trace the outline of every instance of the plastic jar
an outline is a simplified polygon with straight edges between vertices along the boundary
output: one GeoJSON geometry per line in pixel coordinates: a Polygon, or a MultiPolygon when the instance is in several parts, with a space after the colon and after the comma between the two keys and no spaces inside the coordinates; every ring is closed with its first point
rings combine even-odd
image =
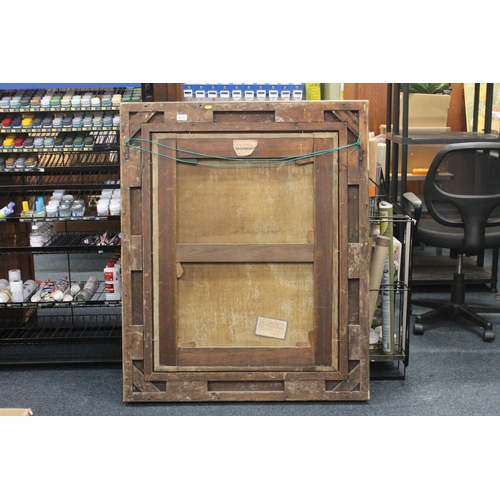
{"type": "Polygon", "coordinates": [[[60,205],[59,206],[59,217],[71,217],[71,202],[62,201],[60,205]]]}
{"type": "Polygon", "coordinates": [[[107,216],[110,214],[109,207],[109,203],[107,199],[102,199],[98,202],[97,207],[97,215],[100,216],[107,216]]]}
{"type": "Polygon", "coordinates": [[[40,247],[44,245],[42,232],[38,226],[34,224],[31,231],[29,239],[30,239],[30,246],[35,247],[40,247]]]}
{"type": "Polygon", "coordinates": [[[112,199],[109,205],[109,209],[110,215],[115,216],[120,215],[121,213],[121,203],[120,199],[112,199]]]}
{"type": "Polygon", "coordinates": [[[84,215],[85,210],[85,206],[83,201],[81,200],[74,200],[71,206],[71,213],[72,217],[80,217],[84,215]]]}
{"type": "Polygon", "coordinates": [[[46,216],[49,217],[58,217],[59,213],[59,204],[53,204],[49,203],[46,207],[46,216]]]}

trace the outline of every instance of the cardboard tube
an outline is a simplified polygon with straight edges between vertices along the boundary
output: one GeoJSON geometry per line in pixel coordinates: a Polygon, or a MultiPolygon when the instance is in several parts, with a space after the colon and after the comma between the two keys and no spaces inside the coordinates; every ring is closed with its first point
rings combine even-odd
{"type": "Polygon", "coordinates": [[[375,246],[372,255],[370,269],[369,299],[370,303],[369,308],[369,320],[371,325],[376,308],[383,273],[388,253],[390,238],[383,236],[378,236],[375,242],[375,246]]]}
{"type": "Polygon", "coordinates": [[[390,239],[387,262],[387,283],[384,285],[382,294],[383,296],[382,301],[383,323],[382,350],[383,354],[393,354],[394,352],[394,298],[394,267],[393,260],[394,256],[393,251],[393,205],[385,201],[381,201],[379,205],[379,214],[381,222],[380,227],[380,233],[390,239]]]}

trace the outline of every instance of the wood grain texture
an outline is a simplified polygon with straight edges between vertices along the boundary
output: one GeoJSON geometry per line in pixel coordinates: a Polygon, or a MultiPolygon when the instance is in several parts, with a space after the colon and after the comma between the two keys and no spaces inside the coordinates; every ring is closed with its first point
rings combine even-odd
{"type": "MultiPolygon", "coordinates": [[[[153,256],[154,335],[155,343],[158,347],[159,364],[173,366],[177,364],[177,300],[176,229],[177,225],[176,194],[177,171],[175,161],[163,156],[157,156],[154,161],[151,182],[151,187],[153,192],[152,213],[159,216],[153,217],[153,256]]],[[[162,138],[158,137],[155,142],[170,147],[175,147],[175,138],[167,136],[162,138]]]]}
{"type": "Polygon", "coordinates": [[[177,283],[178,311],[177,325],[179,342],[195,342],[197,346],[218,347],[245,346],[249,347],[264,346],[295,346],[298,341],[309,341],[308,333],[313,327],[313,263],[245,263],[241,264],[223,263],[213,263],[199,264],[183,264],[184,273],[177,283]],[[288,328],[284,341],[255,335],[256,324],[259,316],[288,321],[288,328]]]}
{"type": "MultiPolygon", "coordinates": [[[[142,272],[135,274],[135,277],[141,279],[141,283],[136,283],[135,291],[134,304],[129,308],[137,310],[142,303],[142,313],[144,344],[144,352],[145,350],[144,363],[145,369],[148,374],[153,371],[153,357],[147,354],[152,351],[154,330],[153,321],[154,319],[152,306],[153,294],[152,283],[153,275],[152,268],[153,262],[149,257],[152,252],[152,231],[150,221],[150,215],[152,208],[151,178],[152,174],[151,168],[143,168],[143,165],[151,165],[152,158],[156,159],[156,155],[151,152],[142,151],[140,155],[140,161],[138,166],[134,165],[134,170],[140,170],[140,211],[141,215],[139,228],[137,229],[142,239],[142,272]]],[[[138,216],[129,214],[128,221],[125,215],[126,228],[130,228],[134,225],[133,220],[138,216]]],[[[147,124],[141,126],[140,132],[143,139],[149,136],[147,124]]],[[[131,210],[135,208],[131,206],[131,210]]]]}
{"type": "Polygon", "coordinates": [[[269,348],[264,347],[254,348],[179,348],[179,367],[197,366],[209,369],[216,366],[223,367],[229,370],[235,367],[242,367],[248,369],[248,367],[264,367],[269,370],[272,367],[301,367],[302,369],[313,366],[313,359],[311,349],[307,347],[269,348]]]}
{"type": "Polygon", "coordinates": [[[121,249],[132,266],[124,292],[125,327],[130,332],[124,345],[124,401],[246,401],[365,400],[369,398],[367,311],[360,303],[368,292],[368,229],[367,103],[361,100],[275,103],[166,102],[130,103],[122,105],[122,142],[132,133],[151,142],[146,151],[128,150],[122,168],[128,171],[121,188],[127,192],[129,207],[123,225],[130,248],[121,249]],[[254,333],[259,316],[288,322],[285,339],[264,337],[254,333]],[[265,162],[261,165],[250,162],[242,168],[235,168],[232,159],[238,156],[235,140],[256,143],[248,158],[265,162]],[[308,159],[301,155],[350,144],[360,139],[362,145],[308,159]],[[132,282],[143,300],[131,302],[132,282]],[[218,156],[210,167],[201,155],[218,156]],[[140,280],[143,289],[139,293],[136,279],[140,280]],[[142,304],[142,314],[138,313],[137,304],[142,304]],[[282,161],[295,156],[298,161],[282,161]],[[197,160],[188,166],[184,160],[197,160]]]}
{"type": "Polygon", "coordinates": [[[308,244],[203,244],[190,243],[177,245],[177,262],[273,262],[314,262],[314,244],[308,244]]]}
{"type": "MultiPolygon", "coordinates": [[[[178,243],[254,243],[261,244],[308,243],[308,234],[313,228],[313,185],[312,162],[305,165],[285,164],[244,168],[238,168],[228,161],[222,161],[223,168],[201,167],[182,164],[178,166],[177,201],[178,219],[178,243]]],[[[279,149],[275,150],[278,157],[287,156],[286,139],[279,149]]],[[[202,150],[205,143],[205,139],[199,138],[202,150]]],[[[232,144],[233,139],[229,137],[228,141],[232,144]]]]}
{"type": "Polygon", "coordinates": [[[347,100],[367,100],[369,103],[369,131],[374,132],[377,136],[380,132],[380,125],[385,124],[386,122],[387,98],[387,83],[344,83],[344,98],[347,100]]]}
{"type": "Polygon", "coordinates": [[[288,158],[313,153],[313,136],[297,132],[287,137],[282,134],[267,134],[263,136],[259,134],[247,134],[243,137],[239,134],[219,134],[215,137],[207,134],[201,134],[194,136],[179,136],[177,146],[179,150],[178,157],[184,159],[196,159],[210,163],[216,163],[208,159],[205,155],[226,158],[238,158],[251,160],[258,158],[288,158]],[[255,141],[256,145],[251,154],[242,158],[237,155],[234,142],[255,141]]]}
{"type": "MultiPolygon", "coordinates": [[[[346,83],[344,86],[344,98],[347,100],[367,100],[369,103],[369,131],[374,132],[377,136],[380,132],[380,126],[386,123],[387,103],[387,83],[346,83]]],[[[447,125],[454,132],[466,131],[466,121],[464,91],[464,83],[451,83],[451,97],[447,125]]]]}
{"type": "MultiPolygon", "coordinates": [[[[333,212],[333,205],[334,167],[333,154],[327,156],[323,155],[317,157],[314,166],[314,232],[315,236],[314,255],[314,293],[315,317],[314,332],[315,336],[314,349],[314,362],[320,365],[331,365],[333,361],[332,356],[332,329],[333,271],[333,233],[334,229],[333,212]]],[[[322,138],[315,141],[315,148],[320,151],[333,148],[333,139],[322,138]]]]}

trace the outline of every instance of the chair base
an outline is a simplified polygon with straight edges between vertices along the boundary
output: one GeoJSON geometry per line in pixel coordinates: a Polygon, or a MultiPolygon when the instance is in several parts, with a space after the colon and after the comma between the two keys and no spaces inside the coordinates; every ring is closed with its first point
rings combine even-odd
{"type": "Polygon", "coordinates": [[[449,301],[429,299],[411,299],[411,304],[432,308],[432,310],[418,316],[417,314],[414,329],[414,334],[421,335],[424,333],[424,328],[423,323],[436,318],[443,318],[462,317],[484,328],[483,337],[483,341],[493,341],[495,337],[493,330],[492,323],[477,313],[500,313],[500,307],[481,304],[465,304],[465,291],[464,274],[460,272],[455,272],[451,292],[451,296],[449,301]]]}

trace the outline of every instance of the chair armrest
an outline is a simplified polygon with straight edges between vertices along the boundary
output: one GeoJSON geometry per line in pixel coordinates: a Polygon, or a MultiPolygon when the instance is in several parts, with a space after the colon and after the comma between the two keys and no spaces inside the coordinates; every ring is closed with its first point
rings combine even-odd
{"type": "Polygon", "coordinates": [[[407,192],[402,194],[402,207],[407,214],[408,214],[418,222],[420,218],[422,211],[422,200],[418,196],[411,192],[407,192]]]}

